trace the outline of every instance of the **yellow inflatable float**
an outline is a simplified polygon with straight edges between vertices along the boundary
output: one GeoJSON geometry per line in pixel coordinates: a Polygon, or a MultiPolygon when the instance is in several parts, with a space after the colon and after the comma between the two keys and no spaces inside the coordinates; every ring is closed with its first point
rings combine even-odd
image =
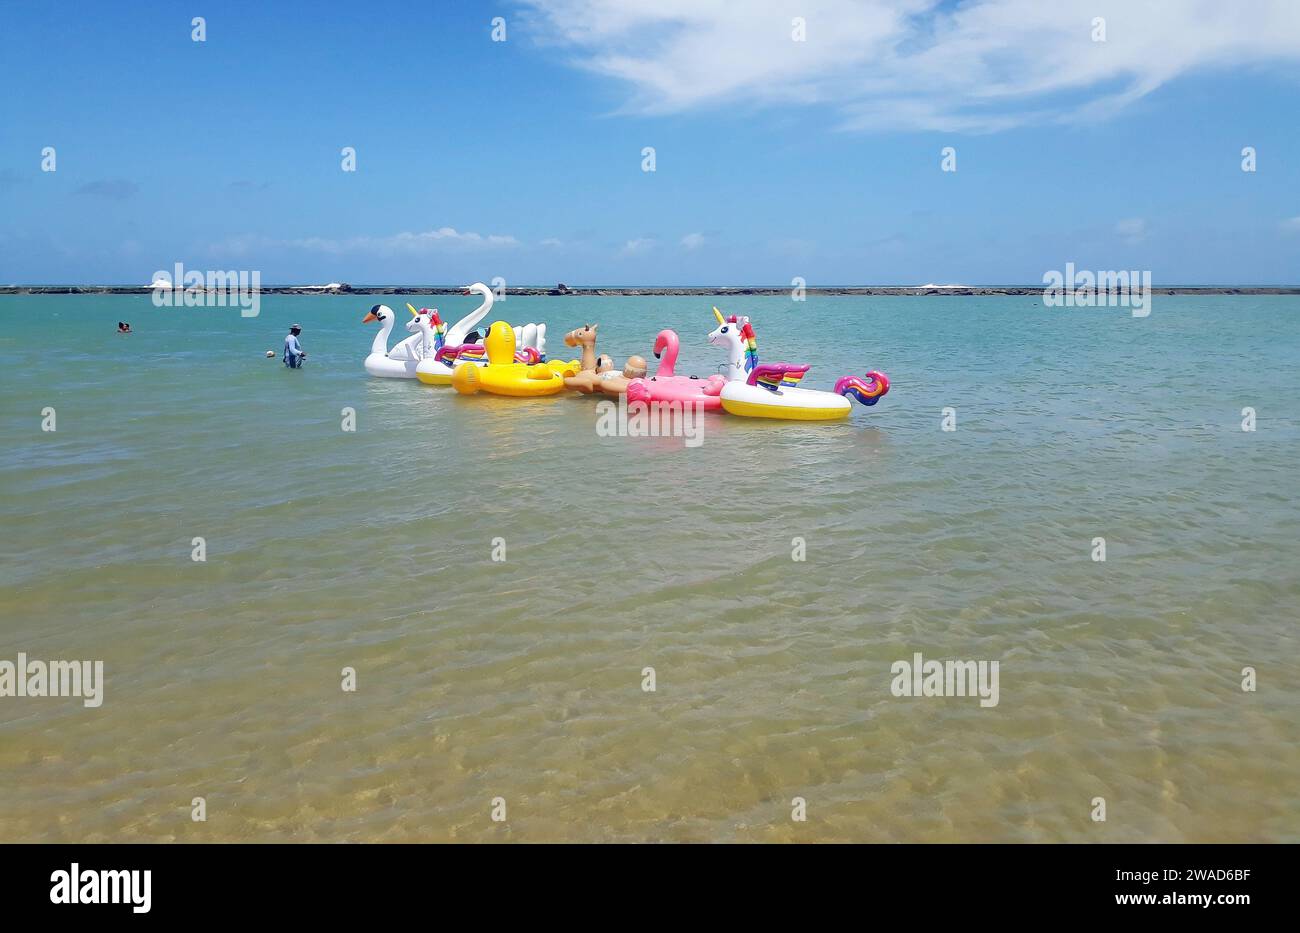
{"type": "Polygon", "coordinates": [[[531,397],[557,394],[565,390],[564,373],[566,369],[577,370],[579,361],[523,363],[515,361],[515,335],[510,325],[502,321],[492,323],[484,343],[488,365],[482,366],[471,363],[461,363],[455,367],[450,381],[454,389],[461,394],[472,395],[481,391],[492,394],[519,397],[531,397]]]}

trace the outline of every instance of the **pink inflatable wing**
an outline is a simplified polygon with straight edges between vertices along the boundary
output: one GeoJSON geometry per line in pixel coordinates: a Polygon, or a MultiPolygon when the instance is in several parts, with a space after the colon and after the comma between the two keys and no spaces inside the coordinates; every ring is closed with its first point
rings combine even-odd
{"type": "Polygon", "coordinates": [[[480,344],[463,344],[458,349],[457,362],[478,362],[486,359],[486,350],[484,345],[480,344]]]}
{"type": "Polygon", "coordinates": [[[484,347],[480,344],[463,344],[458,346],[445,346],[440,349],[435,356],[435,360],[449,366],[456,362],[482,361],[486,356],[484,347]]]}
{"type": "Polygon", "coordinates": [[[644,378],[636,378],[629,381],[626,391],[626,397],[628,404],[639,402],[649,402],[651,399],[649,388],[644,378]]]}
{"type": "Polygon", "coordinates": [[[750,372],[747,384],[760,386],[773,392],[777,392],[782,388],[791,388],[796,386],[811,367],[807,365],[797,365],[785,363],[759,364],[750,372]]]}

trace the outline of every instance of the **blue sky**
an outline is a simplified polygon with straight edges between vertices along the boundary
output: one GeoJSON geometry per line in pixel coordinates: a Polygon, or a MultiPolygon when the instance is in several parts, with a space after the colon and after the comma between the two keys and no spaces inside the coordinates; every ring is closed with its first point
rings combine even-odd
{"type": "Polygon", "coordinates": [[[83,282],[145,284],[159,268],[260,270],[263,283],[446,284],[503,276],[509,284],[787,284],[798,275],[811,284],[1037,284],[1048,269],[1151,269],[1155,283],[1300,284],[1300,5],[1292,2],[1127,4],[1114,2],[786,0],[538,0],[491,3],[190,3],[55,3],[0,4],[5,65],[0,103],[0,283],[83,282]],[[206,42],[191,41],[191,16],[206,18],[206,42]],[[941,149],[956,148],[957,172],[941,172],[941,149]],[[1257,172],[1241,171],[1243,146],[1257,149],[1257,172]],[[55,147],[57,171],[41,172],[41,151],[55,147]],[[505,17],[506,42],[492,42],[492,17],[505,17]],[[357,171],[341,170],[342,147],[356,149],[357,171]],[[655,147],[656,171],[642,172],[644,146],[655,147]],[[1095,41],[1094,17],[1105,17],[1105,42],[1095,41]],[[794,17],[803,17],[805,38],[796,42],[794,17]]]}

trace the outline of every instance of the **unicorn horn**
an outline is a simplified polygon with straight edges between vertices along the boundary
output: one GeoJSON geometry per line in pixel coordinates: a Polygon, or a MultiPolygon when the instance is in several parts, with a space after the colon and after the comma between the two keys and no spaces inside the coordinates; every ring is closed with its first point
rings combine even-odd
{"type": "Polygon", "coordinates": [[[724,317],[720,311],[714,306],[712,310],[716,317],[719,324],[725,323],[724,317]]]}
{"type": "Polygon", "coordinates": [[[408,302],[406,306],[410,312],[413,316],[418,317],[420,313],[408,302]]]}

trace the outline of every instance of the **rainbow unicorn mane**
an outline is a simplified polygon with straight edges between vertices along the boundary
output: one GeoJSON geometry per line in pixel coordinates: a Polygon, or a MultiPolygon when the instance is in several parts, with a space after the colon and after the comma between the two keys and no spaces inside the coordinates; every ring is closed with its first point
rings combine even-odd
{"type": "Polygon", "coordinates": [[[431,322],[434,329],[434,346],[435,352],[441,349],[445,343],[445,339],[446,325],[442,320],[437,310],[433,309],[430,313],[431,322]]]}
{"type": "Polygon", "coordinates": [[[755,332],[747,319],[742,322],[736,315],[732,315],[727,318],[727,322],[740,325],[740,334],[745,351],[744,367],[746,372],[752,372],[758,364],[757,342],[755,332]]]}

